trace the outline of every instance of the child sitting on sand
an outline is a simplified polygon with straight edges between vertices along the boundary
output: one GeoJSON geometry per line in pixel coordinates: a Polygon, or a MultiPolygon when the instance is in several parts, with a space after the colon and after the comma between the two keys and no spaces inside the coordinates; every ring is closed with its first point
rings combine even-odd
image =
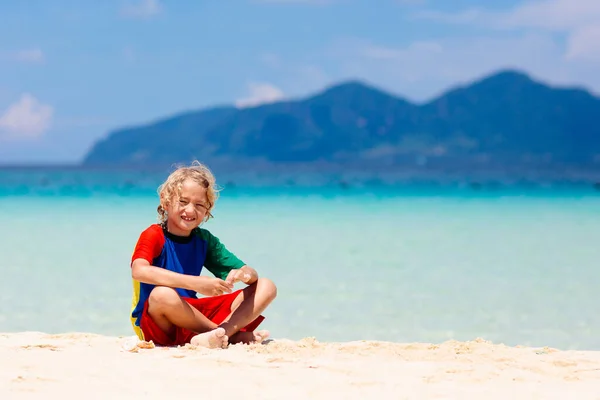
{"type": "Polygon", "coordinates": [[[152,225],[141,233],[132,256],[131,267],[134,288],[131,319],[134,330],[141,340],[150,341],[162,346],[171,346],[187,344],[211,348],[225,348],[230,343],[246,343],[261,342],[268,337],[268,331],[255,331],[264,318],[261,314],[276,296],[276,288],[273,282],[265,278],[259,278],[256,270],[247,265],[226,248],[217,237],[198,226],[209,219],[218,196],[213,175],[206,166],[196,162],[188,167],[182,167],[173,172],[159,188],[160,203],[157,209],[160,223],[152,225]],[[234,284],[239,281],[247,285],[244,289],[233,291],[234,284]],[[203,265],[215,278],[200,275],[203,265]],[[197,293],[206,296],[197,298],[197,293]]]}

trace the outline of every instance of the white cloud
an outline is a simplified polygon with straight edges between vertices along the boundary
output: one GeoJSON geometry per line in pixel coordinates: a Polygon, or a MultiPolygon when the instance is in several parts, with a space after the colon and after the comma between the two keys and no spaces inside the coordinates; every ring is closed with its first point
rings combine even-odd
{"type": "Polygon", "coordinates": [[[598,25],[588,26],[574,31],[567,40],[567,52],[566,57],[567,59],[576,61],[580,60],[596,62],[600,64],[600,24],[598,25]]]}
{"type": "MultiPolygon", "coordinates": [[[[566,68],[569,63],[572,67],[568,74],[574,77],[579,69],[586,70],[594,66],[598,68],[600,64],[600,0],[536,0],[523,2],[511,8],[495,11],[482,8],[473,8],[451,13],[435,11],[420,11],[413,14],[414,18],[421,18],[444,23],[473,25],[506,37],[513,32],[529,32],[540,36],[545,35],[556,43],[559,53],[550,61],[566,68]],[[551,38],[550,34],[559,35],[551,38]]],[[[482,53],[487,57],[491,54],[492,48],[482,53]]],[[[598,78],[592,78],[592,82],[597,82],[598,78]]],[[[511,55],[507,54],[508,59],[514,59],[511,55]]],[[[516,59],[521,65],[527,64],[516,59]]],[[[598,85],[594,83],[596,90],[598,85]]]]}
{"type": "Polygon", "coordinates": [[[600,23],[600,1],[596,0],[545,0],[543,1],[532,1],[526,2],[508,11],[499,14],[502,24],[511,27],[541,28],[559,31],[581,28],[582,26],[593,25],[600,23]]]}
{"type": "Polygon", "coordinates": [[[122,15],[134,18],[149,18],[157,15],[162,12],[162,7],[159,0],[141,0],[135,4],[128,4],[122,7],[121,12],[122,15]]]}
{"type": "Polygon", "coordinates": [[[21,50],[15,53],[13,58],[18,61],[28,63],[40,63],[44,61],[44,54],[41,49],[37,48],[27,49],[21,50]]]}
{"type": "Polygon", "coordinates": [[[53,107],[40,103],[35,97],[27,93],[23,93],[18,101],[8,107],[0,116],[0,137],[11,139],[16,138],[37,138],[44,134],[49,128],[51,124],[54,112],[53,107]]]}
{"type": "MultiPolygon", "coordinates": [[[[564,47],[555,41],[553,35],[546,33],[520,33],[499,37],[491,36],[475,37],[471,36],[442,38],[438,40],[415,42],[405,46],[384,46],[364,40],[351,40],[336,43],[330,52],[340,60],[342,76],[349,78],[360,77],[378,86],[387,88],[398,95],[420,102],[429,100],[452,86],[470,82],[485,75],[491,74],[503,69],[516,69],[531,74],[533,78],[552,84],[571,85],[585,82],[587,87],[595,91],[600,91],[600,77],[592,65],[572,62],[564,57],[564,47]]],[[[593,43],[598,47],[599,40],[593,43]]]]}
{"type": "Polygon", "coordinates": [[[494,29],[535,28],[566,32],[589,25],[594,25],[600,22],[600,1],[594,0],[554,0],[544,0],[540,1],[526,1],[508,10],[496,11],[491,11],[480,7],[476,8],[471,8],[456,12],[443,12],[432,10],[424,10],[413,13],[413,17],[448,23],[463,24],[471,24],[494,29]]]}
{"type": "Polygon", "coordinates": [[[249,92],[250,92],[248,96],[237,100],[235,105],[239,108],[251,107],[267,103],[272,103],[283,99],[284,95],[282,91],[275,86],[268,83],[261,83],[253,82],[248,85],[249,92]]]}

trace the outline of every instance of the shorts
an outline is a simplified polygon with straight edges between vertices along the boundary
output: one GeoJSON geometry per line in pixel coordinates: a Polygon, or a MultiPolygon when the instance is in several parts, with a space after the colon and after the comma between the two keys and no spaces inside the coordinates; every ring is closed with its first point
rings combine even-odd
{"type": "MultiPolygon", "coordinates": [[[[148,313],[148,303],[146,300],[140,322],[140,327],[143,333],[145,341],[153,341],[155,345],[164,346],[172,346],[183,345],[190,342],[191,338],[197,335],[198,333],[181,327],[175,326],[170,334],[166,333],[156,324],[148,313]]],[[[209,319],[216,324],[221,324],[231,313],[231,306],[236,297],[240,294],[241,289],[231,293],[213,297],[193,298],[182,298],[189,304],[198,310],[209,319]]],[[[244,332],[252,332],[260,325],[265,318],[261,315],[239,331],[244,332]]]]}

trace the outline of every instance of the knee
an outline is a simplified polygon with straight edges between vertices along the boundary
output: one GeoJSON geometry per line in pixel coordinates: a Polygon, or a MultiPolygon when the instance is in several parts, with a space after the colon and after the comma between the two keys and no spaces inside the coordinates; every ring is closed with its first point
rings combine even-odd
{"type": "Polygon", "coordinates": [[[156,310],[161,309],[170,308],[177,305],[181,301],[178,294],[174,289],[168,287],[160,286],[156,286],[151,292],[149,296],[149,306],[156,310]]]}
{"type": "Polygon", "coordinates": [[[275,299],[277,295],[277,288],[273,281],[267,278],[263,278],[261,277],[256,282],[257,286],[256,290],[260,292],[271,300],[275,299]]]}

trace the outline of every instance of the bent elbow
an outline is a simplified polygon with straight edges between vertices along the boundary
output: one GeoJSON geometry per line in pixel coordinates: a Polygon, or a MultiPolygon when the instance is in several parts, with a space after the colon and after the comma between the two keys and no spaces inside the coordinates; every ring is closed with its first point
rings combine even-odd
{"type": "Polygon", "coordinates": [[[137,281],[141,281],[143,280],[144,272],[144,266],[136,262],[134,262],[131,267],[131,273],[132,279],[133,279],[137,281]]]}
{"type": "Polygon", "coordinates": [[[138,281],[140,280],[139,273],[139,268],[137,268],[134,264],[131,269],[131,275],[132,279],[138,281]]]}

